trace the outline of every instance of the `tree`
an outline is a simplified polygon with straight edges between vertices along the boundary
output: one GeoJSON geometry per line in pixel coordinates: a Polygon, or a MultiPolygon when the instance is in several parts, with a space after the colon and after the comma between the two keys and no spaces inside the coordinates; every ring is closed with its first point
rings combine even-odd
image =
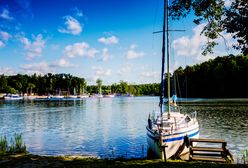
{"type": "MultiPolygon", "coordinates": [[[[82,87],[82,92],[84,94],[85,93],[85,89],[87,85],[87,83],[85,79],[84,78],[80,78],[80,84],[79,82],[80,86],[80,90],[81,90],[82,87]]],[[[80,91],[80,92],[81,92],[81,91],[80,91]]]]}
{"type": "Polygon", "coordinates": [[[100,95],[102,93],[101,89],[102,85],[102,81],[99,77],[96,82],[98,86],[99,92],[100,95]]]}
{"type": "Polygon", "coordinates": [[[193,21],[198,25],[205,21],[207,22],[201,33],[207,37],[208,41],[202,53],[204,55],[206,55],[213,52],[213,48],[217,45],[217,37],[223,37],[220,32],[226,32],[231,34],[234,39],[236,39],[239,45],[232,46],[236,49],[241,49],[241,51],[244,55],[248,54],[248,44],[247,46],[248,38],[248,30],[246,25],[248,22],[248,5],[247,0],[235,0],[230,7],[225,7],[224,0],[176,0],[178,1],[173,1],[170,7],[170,16],[172,16],[172,19],[180,19],[181,17],[185,17],[193,10],[197,18],[193,21]]]}
{"type": "Polygon", "coordinates": [[[30,95],[32,95],[32,91],[34,87],[35,89],[35,84],[31,83],[30,84],[29,82],[28,87],[30,90],[30,95]]]}
{"type": "Polygon", "coordinates": [[[0,78],[0,92],[3,92],[4,90],[7,86],[7,80],[5,76],[3,75],[1,75],[0,78]]]}
{"type": "Polygon", "coordinates": [[[127,94],[128,92],[128,86],[127,82],[121,81],[120,82],[117,92],[124,94],[127,94]]]}
{"type": "Polygon", "coordinates": [[[246,0],[237,0],[231,5],[230,9],[226,10],[226,16],[223,22],[223,25],[228,33],[233,33],[233,38],[237,39],[237,42],[240,44],[233,47],[236,49],[241,49],[242,53],[247,54],[248,54],[248,31],[247,27],[248,19],[248,1],[246,0]]]}

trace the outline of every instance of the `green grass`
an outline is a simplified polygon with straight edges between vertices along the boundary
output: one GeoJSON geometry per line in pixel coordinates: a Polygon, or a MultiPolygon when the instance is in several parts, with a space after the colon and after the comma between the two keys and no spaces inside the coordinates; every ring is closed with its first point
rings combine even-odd
{"type": "Polygon", "coordinates": [[[159,159],[148,160],[144,159],[116,159],[112,160],[104,159],[90,158],[82,156],[42,156],[27,154],[23,154],[21,155],[14,155],[4,156],[0,157],[0,167],[57,167],[82,167],[91,168],[89,167],[98,168],[107,168],[111,167],[122,168],[130,167],[141,168],[149,168],[153,167],[160,168],[195,168],[202,167],[223,168],[239,168],[248,167],[248,165],[234,164],[224,164],[201,162],[189,162],[177,160],[170,160],[166,163],[159,159]]]}

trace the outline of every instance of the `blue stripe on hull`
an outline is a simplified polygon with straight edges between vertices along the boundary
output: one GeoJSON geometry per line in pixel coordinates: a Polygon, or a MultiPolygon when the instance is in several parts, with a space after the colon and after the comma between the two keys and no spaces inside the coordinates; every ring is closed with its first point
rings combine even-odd
{"type": "MultiPolygon", "coordinates": [[[[171,142],[181,140],[183,140],[185,136],[183,135],[184,136],[174,137],[176,138],[163,139],[163,142],[171,142]]],[[[193,133],[188,135],[189,138],[196,136],[198,133],[199,135],[199,130],[193,133]]],[[[147,136],[152,139],[155,140],[159,140],[154,137],[150,135],[149,134],[148,132],[147,135],[147,136]]]]}
{"type": "MultiPolygon", "coordinates": [[[[171,142],[181,140],[183,140],[185,136],[181,136],[179,137],[172,138],[166,139],[164,139],[163,142],[171,142]]],[[[193,133],[188,135],[189,138],[193,137],[198,134],[199,134],[199,130],[193,133]]]]}

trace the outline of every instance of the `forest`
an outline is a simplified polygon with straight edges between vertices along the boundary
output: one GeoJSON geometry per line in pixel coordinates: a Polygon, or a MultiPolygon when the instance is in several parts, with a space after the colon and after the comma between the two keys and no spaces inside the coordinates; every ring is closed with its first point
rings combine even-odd
{"type": "Polygon", "coordinates": [[[186,66],[183,70],[180,66],[173,74],[178,81],[177,90],[179,97],[210,98],[248,98],[248,82],[247,78],[248,72],[248,55],[245,56],[241,55],[237,56],[229,55],[231,56],[218,57],[213,60],[210,60],[206,62],[192,66],[186,66]]]}
{"type": "Polygon", "coordinates": [[[111,85],[106,86],[102,85],[102,81],[99,79],[97,80],[96,85],[88,85],[85,79],[62,73],[60,74],[53,74],[49,73],[43,76],[35,74],[31,75],[32,76],[19,74],[11,76],[0,75],[0,93],[17,93],[22,94],[26,93],[31,94],[31,93],[39,95],[51,95],[60,94],[67,95],[74,94],[74,89],[76,92],[76,94],[80,94],[84,93],[93,94],[99,92],[99,87],[101,87],[101,92],[104,94],[113,93],[122,94],[145,95],[159,95],[159,84],[142,84],[138,85],[128,84],[127,82],[121,81],[117,84],[115,83],[111,85]]]}
{"type": "MultiPolygon", "coordinates": [[[[177,93],[178,97],[199,98],[248,98],[248,82],[247,78],[248,70],[248,56],[241,55],[235,56],[231,55],[229,56],[218,57],[202,63],[191,66],[187,66],[184,68],[180,67],[173,72],[170,76],[171,86],[177,86],[175,87],[171,87],[171,94],[177,93]]],[[[87,85],[85,78],[76,77],[69,74],[53,74],[49,73],[43,76],[38,74],[26,75],[19,74],[11,76],[0,75],[0,93],[33,93],[40,95],[58,94],[60,92],[63,94],[73,94],[75,89],[77,94],[87,93],[91,94],[99,92],[99,87],[101,87],[103,94],[113,93],[120,94],[132,94],[137,96],[144,95],[151,95],[158,96],[160,92],[160,83],[144,84],[130,84],[124,81],[110,85],[102,85],[102,81],[98,80],[95,85],[87,85]]],[[[167,84],[166,80],[164,84],[167,84]]]]}

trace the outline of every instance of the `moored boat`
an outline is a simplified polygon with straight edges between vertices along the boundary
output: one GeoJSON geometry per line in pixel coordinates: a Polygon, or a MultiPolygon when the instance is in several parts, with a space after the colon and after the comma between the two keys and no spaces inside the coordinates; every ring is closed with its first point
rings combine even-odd
{"type": "Polygon", "coordinates": [[[61,95],[53,95],[48,97],[51,99],[63,99],[65,97],[61,95]]]}
{"type": "Polygon", "coordinates": [[[88,98],[90,96],[87,94],[81,94],[83,95],[80,95],[77,97],[82,99],[83,98],[88,98]]]}
{"type": "Polygon", "coordinates": [[[110,98],[114,98],[115,96],[115,94],[107,94],[102,97],[110,98]]]}
{"type": "Polygon", "coordinates": [[[23,97],[17,94],[8,94],[4,96],[4,100],[22,100],[23,98],[23,97]]]}
{"type": "Polygon", "coordinates": [[[156,156],[165,160],[170,158],[173,156],[178,156],[183,154],[189,152],[188,143],[190,138],[199,138],[199,126],[198,122],[196,118],[196,112],[191,113],[190,115],[186,114],[182,114],[176,104],[177,97],[174,94],[172,98],[170,98],[170,77],[169,66],[170,60],[169,45],[169,30],[170,30],[168,22],[169,9],[168,7],[169,3],[168,0],[165,0],[164,5],[164,16],[163,31],[162,64],[161,73],[160,100],[159,104],[160,112],[152,114],[152,117],[149,113],[148,121],[148,125],[146,126],[147,132],[147,139],[148,147],[156,156]],[[167,104],[167,110],[164,110],[164,83],[165,77],[164,73],[165,55],[165,43],[167,43],[167,78],[167,96],[168,98],[166,102],[167,104]],[[165,38],[165,30],[166,32],[166,38],[165,38]]]}

